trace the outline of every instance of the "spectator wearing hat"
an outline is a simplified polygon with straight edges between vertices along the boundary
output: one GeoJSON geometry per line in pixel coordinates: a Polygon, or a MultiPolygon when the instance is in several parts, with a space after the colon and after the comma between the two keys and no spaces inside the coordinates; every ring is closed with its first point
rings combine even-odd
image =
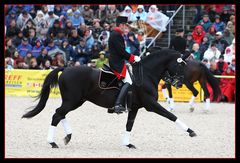
{"type": "Polygon", "coordinates": [[[135,12],[133,16],[132,21],[135,21],[140,20],[145,22],[146,20],[147,14],[145,10],[143,5],[138,5],[137,7],[137,11],[135,12]]]}
{"type": "Polygon", "coordinates": [[[11,37],[12,38],[17,35],[20,30],[17,26],[16,24],[16,20],[12,19],[11,18],[11,22],[10,20],[8,27],[7,25],[6,35],[7,37],[11,37]]]}
{"type": "Polygon", "coordinates": [[[25,37],[24,37],[21,44],[17,47],[17,51],[19,52],[20,56],[24,58],[26,55],[28,51],[32,51],[32,47],[29,43],[27,38],[25,37]]]}
{"type": "Polygon", "coordinates": [[[125,10],[121,12],[120,15],[128,18],[128,22],[131,21],[133,21],[133,17],[134,15],[132,11],[132,8],[129,6],[127,6],[123,9],[125,10]]]}
{"type": "Polygon", "coordinates": [[[110,34],[108,31],[102,31],[98,39],[98,42],[100,46],[100,49],[103,50],[108,51],[108,42],[110,34]]]}
{"type": "Polygon", "coordinates": [[[213,25],[212,24],[209,28],[208,32],[206,33],[206,37],[207,36],[210,43],[211,43],[215,40],[215,36],[217,31],[216,32],[216,27],[213,25]]]}
{"type": "Polygon", "coordinates": [[[209,18],[208,14],[204,14],[202,19],[199,21],[198,25],[204,26],[203,27],[204,31],[207,32],[208,32],[209,27],[212,25],[212,24],[209,18]]]}
{"type": "Polygon", "coordinates": [[[15,21],[16,24],[17,20],[18,17],[15,11],[14,10],[10,10],[6,17],[5,18],[5,22],[6,20],[5,25],[8,27],[9,26],[12,20],[16,20],[15,21]]]}
{"type": "Polygon", "coordinates": [[[186,39],[184,37],[184,30],[182,29],[177,29],[175,34],[175,38],[174,38],[171,40],[169,48],[172,49],[176,49],[174,50],[181,52],[179,53],[184,54],[186,49],[187,43],[186,39]]]}
{"type": "Polygon", "coordinates": [[[18,16],[17,21],[17,26],[20,30],[24,30],[22,29],[24,28],[26,24],[29,19],[32,19],[31,15],[26,11],[24,9],[21,14],[18,16]]]}
{"type": "Polygon", "coordinates": [[[92,34],[92,30],[88,28],[87,28],[85,32],[84,31],[84,36],[83,37],[86,43],[86,47],[91,51],[92,47],[94,43],[94,39],[92,34]]]}
{"type": "Polygon", "coordinates": [[[225,51],[224,56],[224,60],[230,64],[232,63],[232,59],[235,58],[235,38],[234,38],[231,45],[226,48],[225,51]]]}
{"type": "Polygon", "coordinates": [[[201,25],[197,25],[194,29],[192,33],[193,38],[196,43],[201,44],[203,38],[206,34],[206,33],[201,25]]]}
{"type": "Polygon", "coordinates": [[[127,40],[126,41],[127,47],[131,48],[130,49],[130,53],[134,55],[139,56],[140,54],[140,44],[138,40],[135,35],[135,33],[131,32],[129,32],[127,36],[127,40]]]}
{"type": "Polygon", "coordinates": [[[38,10],[37,13],[36,17],[34,18],[34,22],[36,26],[36,36],[39,37],[44,38],[42,37],[46,35],[48,31],[48,27],[49,27],[47,23],[47,22],[44,17],[44,13],[40,10],[38,10]]]}
{"type": "Polygon", "coordinates": [[[204,52],[204,54],[203,58],[206,59],[211,62],[214,62],[219,59],[219,58],[221,54],[221,53],[216,46],[215,42],[214,44],[213,42],[208,49],[204,52]]]}
{"type": "Polygon", "coordinates": [[[105,51],[101,51],[99,54],[99,57],[96,61],[96,68],[98,68],[98,69],[103,67],[103,65],[108,63],[108,60],[105,56],[105,51]]]}
{"type": "Polygon", "coordinates": [[[186,37],[186,49],[190,51],[192,49],[193,45],[195,42],[193,39],[192,32],[189,32],[186,37]]]}
{"type": "Polygon", "coordinates": [[[225,70],[226,72],[226,70],[228,67],[228,63],[224,61],[224,55],[220,55],[219,60],[217,62],[217,67],[218,69],[222,74],[225,70]]]}
{"type": "Polygon", "coordinates": [[[65,52],[67,64],[69,64],[69,62],[73,61],[75,54],[73,53],[75,53],[73,49],[72,45],[70,45],[68,39],[64,39],[61,44],[60,46],[60,50],[64,51],[65,52]]]}
{"type": "Polygon", "coordinates": [[[37,58],[41,53],[42,48],[44,48],[43,44],[42,46],[42,41],[39,39],[38,38],[35,42],[35,45],[32,50],[32,55],[37,58]]]}
{"type": "Polygon", "coordinates": [[[53,24],[53,26],[49,28],[47,35],[48,38],[50,38],[54,39],[57,35],[61,29],[60,25],[60,21],[57,19],[56,19],[53,24]]]}
{"type": "Polygon", "coordinates": [[[44,17],[44,18],[46,21],[49,27],[52,27],[55,21],[55,20],[59,20],[59,17],[56,15],[55,15],[53,11],[49,11],[44,17]]]}
{"type": "Polygon", "coordinates": [[[218,32],[222,32],[222,34],[224,30],[226,25],[225,24],[222,20],[221,22],[221,19],[219,15],[216,15],[215,18],[215,20],[213,24],[216,28],[217,33],[218,32]]]}
{"type": "Polygon", "coordinates": [[[216,45],[216,46],[221,53],[222,54],[224,54],[226,47],[229,46],[229,45],[225,39],[224,40],[222,32],[217,32],[215,36],[215,40],[213,41],[216,45]]]}
{"type": "Polygon", "coordinates": [[[77,61],[79,61],[81,65],[86,64],[88,63],[91,58],[90,54],[90,50],[92,49],[90,49],[86,46],[86,42],[84,38],[81,38],[79,42],[79,45],[76,46],[75,51],[75,55],[74,59],[75,63],[77,61]]]}
{"type": "Polygon", "coordinates": [[[77,11],[73,12],[73,16],[69,17],[69,20],[72,22],[73,26],[73,27],[77,28],[78,27],[82,24],[85,24],[84,18],[82,17],[80,11],[79,10],[75,10],[77,11]]]}

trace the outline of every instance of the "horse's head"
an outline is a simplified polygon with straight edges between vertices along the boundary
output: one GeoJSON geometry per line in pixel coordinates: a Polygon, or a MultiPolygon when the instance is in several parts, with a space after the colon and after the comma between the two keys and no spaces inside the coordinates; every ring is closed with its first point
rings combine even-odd
{"type": "Polygon", "coordinates": [[[176,54],[177,55],[173,57],[169,63],[168,66],[169,77],[170,77],[169,83],[178,89],[179,88],[181,88],[183,84],[184,74],[184,67],[186,66],[186,62],[182,58],[180,55],[176,54]]]}

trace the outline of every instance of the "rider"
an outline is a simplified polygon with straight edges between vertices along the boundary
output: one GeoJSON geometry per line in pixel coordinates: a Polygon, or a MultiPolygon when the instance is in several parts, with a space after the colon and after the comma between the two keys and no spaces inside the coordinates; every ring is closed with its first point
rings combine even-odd
{"type": "Polygon", "coordinates": [[[124,84],[121,89],[119,94],[115,102],[114,111],[117,113],[121,113],[127,109],[123,106],[124,99],[129,88],[132,83],[132,81],[128,71],[127,70],[126,66],[125,61],[132,62],[138,62],[142,59],[138,56],[134,56],[133,54],[129,54],[125,49],[125,44],[123,34],[127,27],[126,22],[127,24],[128,19],[127,17],[119,16],[118,16],[116,20],[116,26],[113,30],[110,35],[109,42],[109,50],[110,54],[109,59],[109,64],[112,70],[119,80],[123,79],[124,84]]]}

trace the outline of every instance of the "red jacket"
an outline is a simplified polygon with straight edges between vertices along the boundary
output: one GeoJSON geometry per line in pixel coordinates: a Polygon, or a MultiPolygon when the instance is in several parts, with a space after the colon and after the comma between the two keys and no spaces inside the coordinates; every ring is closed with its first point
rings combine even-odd
{"type": "Polygon", "coordinates": [[[204,36],[206,35],[206,33],[201,25],[197,25],[194,29],[192,33],[193,39],[194,39],[196,43],[201,44],[202,41],[204,36]],[[196,31],[199,29],[201,29],[201,31],[199,32],[196,31]]]}

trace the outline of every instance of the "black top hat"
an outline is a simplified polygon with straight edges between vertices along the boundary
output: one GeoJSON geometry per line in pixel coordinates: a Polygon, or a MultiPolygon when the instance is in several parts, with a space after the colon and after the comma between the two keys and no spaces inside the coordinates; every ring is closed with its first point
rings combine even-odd
{"type": "Polygon", "coordinates": [[[185,31],[181,28],[180,28],[175,31],[179,33],[181,32],[183,32],[185,31]]]}
{"type": "Polygon", "coordinates": [[[123,23],[127,23],[128,19],[128,17],[122,16],[118,16],[116,20],[117,25],[118,24],[123,23]]]}

